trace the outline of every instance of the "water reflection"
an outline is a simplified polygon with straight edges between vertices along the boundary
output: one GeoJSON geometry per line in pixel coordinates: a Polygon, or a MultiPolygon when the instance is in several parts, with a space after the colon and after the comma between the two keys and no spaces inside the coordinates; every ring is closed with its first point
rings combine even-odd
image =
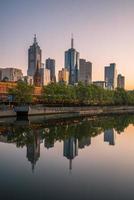
{"type": "Polygon", "coordinates": [[[71,137],[69,138],[64,140],[64,155],[69,161],[69,168],[71,171],[72,167],[72,161],[78,154],[78,139],[74,138],[75,137],[71,137]]]}
{"type": "Polygon", "coordinates": [[[104,142],[108,142],[110,146],[111,145],[115,145],[115,136],[116,134],[114,129],[108,129],[104,131],[104,142]]]}
{"type": "Polygon", "coordinates": [[[35,168],[36,163],[38,160],[40,156],[40,142],[41,142],[40,138],[40,134],[38,132],[34,134],[33,137],[33,142],[28,144],[27,145],[27,157],[28,161],[30,161],[32,165],[32,171],[34,171],[34,166],[35,168]]]}
{"type": "Polygon", "coordinates": [[[132,115],[104,117],[91,118],[77,119],[73,119],[69,120],[52,122],[45,121],[41,123],[36,123],[31,121],[30,123],[21,123],[1,124],[0,129],[0,142],[7,143],[15,143],[17,148],[26,146],[26,156],[29,162],[31,162],[31,166],[33,173],[36,164],[40,157],[40,147],[41,143],[44,143],[44,148],[48,149],[53,148],[57,141],[63,141],[63,156],[69,160],[69,169],[72,170],[72,161],[78,154],[79,149],[84,150],[85,147],[89,147],[91,144],[92,138],[100,134],[104,134],[104,141],[110,145],[114,146],[116,143],[116,134],[120,134],[130,124],[134,124],[134,116],[132,115]],[[55,125],[51,124],[55,123],[55,125]]]}

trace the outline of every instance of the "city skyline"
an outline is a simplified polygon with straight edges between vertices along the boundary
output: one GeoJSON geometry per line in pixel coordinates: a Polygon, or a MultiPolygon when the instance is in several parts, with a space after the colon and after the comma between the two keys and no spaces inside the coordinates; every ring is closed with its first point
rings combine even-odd
{"type": "Polygon", "coordinates": [[[48,57],[56,59],[56,74],[62,68],[64,67],[64,53],[66,49],[70,48],[70,42],[71,32],[73,32],[75,40],[75,49],[80,52],[80,58],[83,58],[93,63],[93,80],[104,80],[104,67],[109,63],[115,62],[119,73],[120,71],[126,78],[126,89],[134,89],[133,74],[134,71],[133,66],[133,57],[134,47],[133,43],[134,41],[133,37],[134,29],[132,28],[133,22],[133,7],[134,3],[130,0],[126,1],[124,0],[120,1],[110,0],[111,1],[101,0],[102,1],[94,0],[96,1],[86,0],[84,4],[79,0],[78,1],[74,0],[65,1],[57,0],[58,1],[39,0],[38,3],[34,0],[19,2],[15,0],[11,2],[7,1],[1,2],[0,13],[0,22],[2,26],[0,33],[1,40],[0,57],[0,67],[14,67],[21,68],[25,75],[28,67],[27,52],[28,47],[32,44],[33,36],[36,32],[39,45],[41,48],[43,53],[42,58],[43,64],[48,57]],[[59,12],[60,10],[65,12],[59,12]]]}

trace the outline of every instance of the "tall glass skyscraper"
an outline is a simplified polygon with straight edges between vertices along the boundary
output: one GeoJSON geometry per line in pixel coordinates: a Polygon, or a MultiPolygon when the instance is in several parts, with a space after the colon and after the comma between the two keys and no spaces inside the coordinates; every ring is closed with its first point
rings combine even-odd
{"type": "Polygon", "coordinates": [[[71,48],[65,52],[65,67],[69,72],[69,84],[74,84],[78,82],[78,78],[79,64],[79,52],[77,52],[74,48],[74,40],[72,36],[71,41],[71,48]]]}
{"type": "Polygon", "coordinates": [[[28,66],[27,75],[30,76],[34,76],[37,69],[37,65],[40,70],[41,66],[41,62],[42,52],[37,42],[36,35],[34,37],[34,42],[32,46],[31,45],[28,51],[28,66]]]}
{"type": "Polygon", "coordinates": [[[104,74],[106,86],[107,89],[111,89],[111,90],[116,88],[117,86],[117,75],[116,64],[115,63],[111,63],[110,66],[107,66],[106,65],[104,74]]]}

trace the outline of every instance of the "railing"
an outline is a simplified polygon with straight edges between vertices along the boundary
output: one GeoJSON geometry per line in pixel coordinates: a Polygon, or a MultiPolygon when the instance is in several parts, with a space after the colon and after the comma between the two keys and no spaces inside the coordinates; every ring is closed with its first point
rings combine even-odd
{"type": "Polygon", "coordinates": [[[27,106],[15,106],[14,109],[15,112],[28,112],[29,110],[29,106],[25,105],[27,106]]]}

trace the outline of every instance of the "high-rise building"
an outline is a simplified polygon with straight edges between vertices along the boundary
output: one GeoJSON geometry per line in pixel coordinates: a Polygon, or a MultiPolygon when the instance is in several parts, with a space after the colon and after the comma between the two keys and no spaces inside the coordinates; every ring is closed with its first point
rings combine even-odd
{"type": "Polygon", "coordinates": [[[117,81],[117,87],[119,88],[123,88],[124,90],[125,86],[125,77],[120,74],[118,74],[117,81]]]}
{"type": "Polygon", "coordinates": [[[58,75],[58,81],[61,82],[68,84],[69,80],[69,73],[67,69],[66,68],[62,68],[62,70],[59,70],[58,75]]]}
{"type": "Polygon", "coordinates": [[[28,51],[28,66],[27,75],[30,76],[34,76],[37,69],[37,64],[39,69],[41,68],[41,66],[42,52],[37,42],[36,35],[34,37],[34,41],[32,47],[31,45],[28,51]]]}
{"type": "Polygon", "coordinates": [[[46,60],[46,69],[49,69],[50,71],[50,78],[51,82],[56,82],[55,68],[55,60],[50,58],[49,58],[47,59],[46,60]]]}
{"type": "Polygon", "coordinates": [[[74,48],[74,40],[72,36],[71,41],[71,48],[65,52],[65,67],[69,72],[69,84],[74,84],[78,82],[78,78],[79,64],[79,52],[77,52],[74,48]]]}
{"type": "Polygon", "coordinates": [[[22,70],[21,69],[13,68],[0,68],[0,81],[7,80],[8,81],[15,82],[22,79],[23,75],[22,70]]]}
{"type": "Polygon", "coordinates": [[[105,72],[104,77],[105,77],[106,87],[107,89],[111,89],[111,90],[116,88],[117,86],[117,75],[116,64],[115,63],[111,63],[110,66],[106,66],[105,68],[105,72]]]}
{"type": "Polygon", "coordinates": [[[90,84],[92,81],[92,63],[90,62],[88,62],[84,59],[80,59],[79,62],[79,81],[85,84],[90,84]]]}

